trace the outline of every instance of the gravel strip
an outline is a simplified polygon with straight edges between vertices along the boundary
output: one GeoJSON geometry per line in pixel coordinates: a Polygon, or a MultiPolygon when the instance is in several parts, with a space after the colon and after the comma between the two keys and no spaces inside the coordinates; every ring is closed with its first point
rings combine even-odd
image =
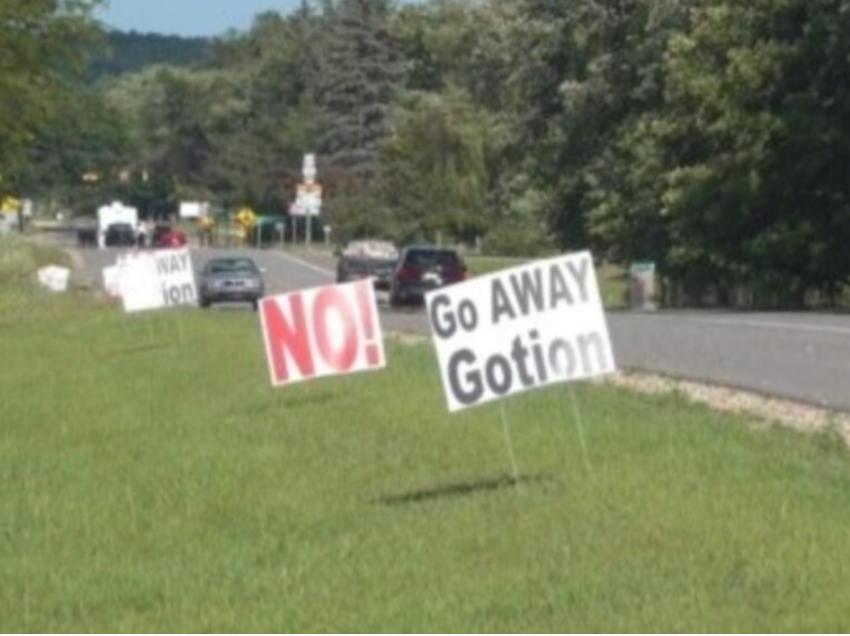
{"type": "Polygon", "coordinates": [[[757,419],[764,426],[779,425],[806,433],[826,433],[837,434],[846,445],[850,448],[850,415],[786,400],[779,399],[743,391],[642,373],[621,373],[604,379],[605,383],[639,393],[653,395],[676,393],[682,394],[693,402],[706,405],[715,410],[743,414],[757,419]]]}

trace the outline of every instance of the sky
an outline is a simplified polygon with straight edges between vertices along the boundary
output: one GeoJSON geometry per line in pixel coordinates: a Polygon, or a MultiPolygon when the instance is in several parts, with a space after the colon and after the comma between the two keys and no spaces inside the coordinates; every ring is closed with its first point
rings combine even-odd
{"type": "Polygon", "coordinates": [[[267,11],[274,11],[284,14],[289,13],[300,5],[300,0],[104,0],[104,6],[94,15],[107,26],[123,31],[148,32],[188,37],[221,35],[230,29],[248,30],[257,14],[267,11]]]}
{"type": "Polygon", "coordinates": [[[265,11],[275,11],[285,14],[300,6],[300,0],[105,0],[105,7],[98,10],[96,17],[108,26],[123,31],[148,32],[186,36],[209,36],[220,35],[230,29],[245,30],[251,26],[254,16],[265,11]]]}

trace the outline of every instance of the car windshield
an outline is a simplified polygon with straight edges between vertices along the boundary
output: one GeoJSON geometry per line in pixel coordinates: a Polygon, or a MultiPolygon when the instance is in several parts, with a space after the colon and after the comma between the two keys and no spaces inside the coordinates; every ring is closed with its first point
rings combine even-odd
{"type": "Polygon", "coordinates": [[[212,261],[206,266],[206,273],[214,275],[221,274],[257,274],[258,270],[253,261],[246,259],[228,259],[212,261]]]}
{"type": "Polygon", "coordinates": [[[397,257],[397,251],[394,245],[386,241],[371,240],[367,241],[354,241],[348,244],[343,253],[345,256],[352,257],[379,258],[393,259],[397,257]]]}
{"type": "Polygon", "coordinates": [[[409,265],[416,267],[424,268],[437,266],[450,267],[457,265],[459,261],[457,254],[453,251],[447,250],[421,250],[417,249],[408,252],[406,260],[409,265]]]}

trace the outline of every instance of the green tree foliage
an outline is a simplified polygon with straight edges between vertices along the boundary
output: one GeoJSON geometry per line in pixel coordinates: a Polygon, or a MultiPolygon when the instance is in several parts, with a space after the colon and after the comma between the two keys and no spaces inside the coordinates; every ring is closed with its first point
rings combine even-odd
{"type": "Polygon", "coordinates": [[[517,236],[513,229],[528,222],[532,234],[541,239],[537,211],[529,211],[528,204],[534,197],[526,197],[516,206],[511,198],[511,189],[523,182],[524,168],[513,150],[517,120],[525,107],[516,80],[516,59],[522,55],[522,17],[519,3],[509,0],[477,3],[448,0],[400,8],[393,23],[393,32],[405,53],[410,99],[405,99],[404,107],[395,111],[393,126],[396,134],[385,148],[384,162],[389,174],[386,203],[399,221],[402,234],[472,243],[492,230],[502,230],[502,234],[517,236]]]}
{"type": "Polygon", "coordinates": [[[835,237],[848,229],[847,191],[841,165],[846,163],[847,107],[846,43],[850,23],[840,1],[766,0],[744,3],[727,0],[692,0],[676,3],[648,0],[588,0],[566,4],[538,0],[525,7],[537,41],[521,72],[536,111],[525,123],[524,149],[538,167],[536,185],[550,193],[552,227],[566,246],[590,240],[615,260],[653,259],[689,300],[800,305],[811,291],[833,297],[850,276],[850,263],[835,237]]]}
{"type": "Polygon", "coordinates": [[[25,192],[32,194],[49,195],[61,201],[72,201],[92,186],[83,183],[82,175],[97,175],[99,181],[107,184],[115,182],[120,176],[121,168],[131,158],[126,128],[117,111],[109,107],[98,94],[87,91],[73,91],[54,96],[62,100],[52,112],[49,121],[43,122],[41,132],[28,148],[26,170],[21,173],[21,184],[25,192]]]}
{"type": "Polygon", "coordinates": [[[396,42],[389,29],[391,10],[389,0],[340,0],[336,2],[325,2],[318,23],[320,31],[315,34],[320,78],[317,95],[319,132],[315,149],[320,155],[320,176],[325,189],[324,206],[327,223],[338,229],[337,236],[341,237],[372,233],[373,229],[382,229],[378,234],[388,234],[389,227],[381,222],[386,211],[380,198],[381,142],[391,131],[390,115],[402,88],[403,70],[396,42]]]}
{"type": "Polygon", "coordinates": [[[313,147],[316,132],[315,67],[309,42],[312,16],[305,12],[285,19],[272,13],[259,16],[250,32],[218,41],[212,50],[210,66],[200,70],[161,66],[125,76],[107,85],[106,94],[132,124],[138,151],[135,167],[148,170],[158,181],[164,182],[172,200],[200,197],[214,199],[233,206],[248,204],[263,211],[282,212],[293,198],[303,153],[313,147]]]}
{"type": "Polygon", "coordinates": [[[305,10],[287,19],[271,13],[259,16],[249,34],[222,43],[217,54],[217,65],[226,81],[219,88],[226,88],[213,109],[211,123],[213,146],[210,167],[211,185],[214,190],[230,193],[229,199],[235,204],[240,202],[278,211],[285,210],[294,196],[295,185],[299,179],[303,154],[314,149],[317,128],[316,101],[317,61],[313,39],[316,18],[305,10]]]}
{"type": "Polygon", "coordinates": [[[2,54],[0,58],[0,174],[11,188],[20,183],[21,175],[29,169],[30,146],[39,140],[63,103],[65,93],[83,70],[86,55],[97,32],[90,17],[97,0],[4,0],[0,5],[0,30],[2,34],[2,54]]]}
{"type": "Polygon", "coordinates": [[[212,72],[198,73],[166,66],[150,68],[139,74],[129,75],[106,88],[106,95],[111,104],[120,110],[131,124],[134,134],[135,156],[130,167],[136,172],[145,172],[166,184],[175,197],[202,189],[211,145],[207,124],[218,84],[218,75],[212,72]]]}
{"type": "Polygon", "coordinates": [[[145,196],[173,199],[192,194],[282,211],[293,198],[303,153],[318,152],[327,219],[339,237],[378,233],[399,238],[472,242],[481,236],[488,251],[533,254],[550,248],[592,248],[612,261],[652,260],[684,300],[786,305],[835,300],[850,284],[850,252],[842,246],[850,231],[850,67],[850,11],[846,0],[442,0],[397,5],[388,0],[306,0],[294,15],[260,15],[250,31],[217,41],[204,68],[149,67],[103,84],[108,104],[72,99],[67,80],[84,50],[91,2],[8,0],[0,8],[0,22],[9,33],[0,64],[0,171],[45,188],[89,167],[107,173],[117,163],[151,171],[145,196]]]}
{"type": "Polygon", "coordinates": [[[165,65],[180,67],[198,67],[206,63],[211,53],[213,40],[199,37],[195,38],[147,33],[112,31],[106,35],[106,46],[95,49],[85,77],[89,83],[95,83],[103,79],[141,71],[150,66],[165,65]]]}
{"type": "Polygon", "coordinates": [[[378,168],[378,146],[389,131],[389,115],[401,87],[401,67],[395,43],[389,32],[389,5],[387,0],[341,0],[325,15],[327,32],[323,38],[323,54],[321,91],[319,102],[321,111],[319,149],[328,160],[337,166],[359,173],[366,179],[375,174],[378,168]]]}
{"type": "Polygon", "coordinates": [[[487,185],[486,159],[488,151],[488,123],[463,92],[453,91],[444,95],[435,93],[410,93],[393,118],[395,133],[386,140],[382,155],[385,164],[382,203],[391,210],[392,228],[400,240],[436,240],[440,237],[471,242],[484,231],[487,185]]]}

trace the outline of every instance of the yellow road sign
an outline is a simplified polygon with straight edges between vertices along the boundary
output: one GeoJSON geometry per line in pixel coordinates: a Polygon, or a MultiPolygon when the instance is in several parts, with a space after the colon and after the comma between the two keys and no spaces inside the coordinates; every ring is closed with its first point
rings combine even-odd
{"type": "Polygon", "coordinates": [[[0,212],[7,214],[11,214],[16,213],[20,210],[21,203],[19,200],[11,196],[5,196],[0,201],[0,212]]]}

